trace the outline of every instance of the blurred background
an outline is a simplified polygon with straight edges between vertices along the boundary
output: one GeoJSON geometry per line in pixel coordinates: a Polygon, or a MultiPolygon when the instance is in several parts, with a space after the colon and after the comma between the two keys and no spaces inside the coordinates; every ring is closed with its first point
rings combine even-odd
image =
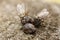
{"type": "Polygon", "coordinates": [[[0,40],[60,40],[60,0],[0,0],[0,40]],[[45,25],[45,27],[41,27],[38,29],[37,30],[36,34],[34,35],[26,34],[21,30],[20,29],[24,26],[21,25],[21,21],[20,17],[25,15],[26,12],[29,16],[35,17],[38,13],[39,16],[40,12],[43,12],[41,13],[45,15],[42,16],[47,15],[43,13],[46,12],[46,11],[47,10],[48,13],[49,11],[49,13],[46,17],[42,18],[44,19],[43,25],[45,25]],[[44,9],[46,9],[45,11],[44,9]],[[43,9],[44,11],[42,11],[43,9]]]}

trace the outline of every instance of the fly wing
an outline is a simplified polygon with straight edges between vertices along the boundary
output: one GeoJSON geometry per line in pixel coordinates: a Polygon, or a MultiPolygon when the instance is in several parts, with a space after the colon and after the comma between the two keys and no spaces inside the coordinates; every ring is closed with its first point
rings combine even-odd
{"type": "Polygon", "coordinates": [[[26,11],[26,7],[24,3],[20,3],[22,4],[17,4],[17,10],[18,14],[20,17],[25,16],[26,11]]]}
{"type": "Polygon", "coordinates": [[[37,14],[37,17],[43,18],[49,15],[49,13],[47,9],[43,9],[42,11],[37,14]]]}
{"type": "Polygon", "coordinates": [[[20,14],[25,13],[25,7],[24,3],[20,4],[17,4],[17,10],[20,14]]]}

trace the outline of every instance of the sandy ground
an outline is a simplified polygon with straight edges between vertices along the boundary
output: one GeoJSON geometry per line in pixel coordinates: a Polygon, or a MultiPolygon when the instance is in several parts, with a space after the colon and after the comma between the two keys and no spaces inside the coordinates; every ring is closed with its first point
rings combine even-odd
{"type": "Polygon", "coordinates": [[[11,1],[7,0],[1,0],[0,3],[0,40],[60,40],[60,5],[58,4],[51,4],[42,2],[38,0],[31,0],[33,1],[29,0],[9,0],[11,1]],[[21,14],[20,16],[21,12],[20,11],[22,10],[18,9],[17,11],[17,5],[23,3],[26,5],[26,9],[28,10],[28,13],[30,16],[34,16],[38,13],[45,8],[48,9],[49,13],[50,14],[46,17],[44,19],[45,22],[44,23],[46,27],[40,27],[37,31],[35,35],[25,34],[21,29],[20,31],[21,27],[23,27],[21,24],[20,18],[21,14]],[[32,14],[33,12],[33,15],[32,14]]]}

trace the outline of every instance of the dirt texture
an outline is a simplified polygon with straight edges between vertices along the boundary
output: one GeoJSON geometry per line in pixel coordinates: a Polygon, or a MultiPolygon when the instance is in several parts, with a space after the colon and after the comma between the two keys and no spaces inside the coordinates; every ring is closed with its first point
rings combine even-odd
{"type": "MultiPolygon", "coordinates": [[[[0,40],[60,40],[60,5],[59,4],[49,3],[44,2],[40,0],[0,0],[0,40]],[[25,14],[23,13],[28,13],[30,17],[31,16],[34,17],[40,12],[42,12],[40,11],[44,9],[47,9],[49,13],[50,14],[43,18],[44,20],[43,25],[44,25],[46,26],[41,26],[37,29],[36,34],[32,35],[30,34],[26,34],[20,29],[23,27],[21,23],[21,18],[19,18],[25,14]],[[19,7],[20,7],[20,4],[25,5],[26,10],[24,12],[24,9],[21,10],[23,10],[22,13],[19,7]]],[[[24,7],[23,6],[23,8],[24,8],[24,7]]]]}

